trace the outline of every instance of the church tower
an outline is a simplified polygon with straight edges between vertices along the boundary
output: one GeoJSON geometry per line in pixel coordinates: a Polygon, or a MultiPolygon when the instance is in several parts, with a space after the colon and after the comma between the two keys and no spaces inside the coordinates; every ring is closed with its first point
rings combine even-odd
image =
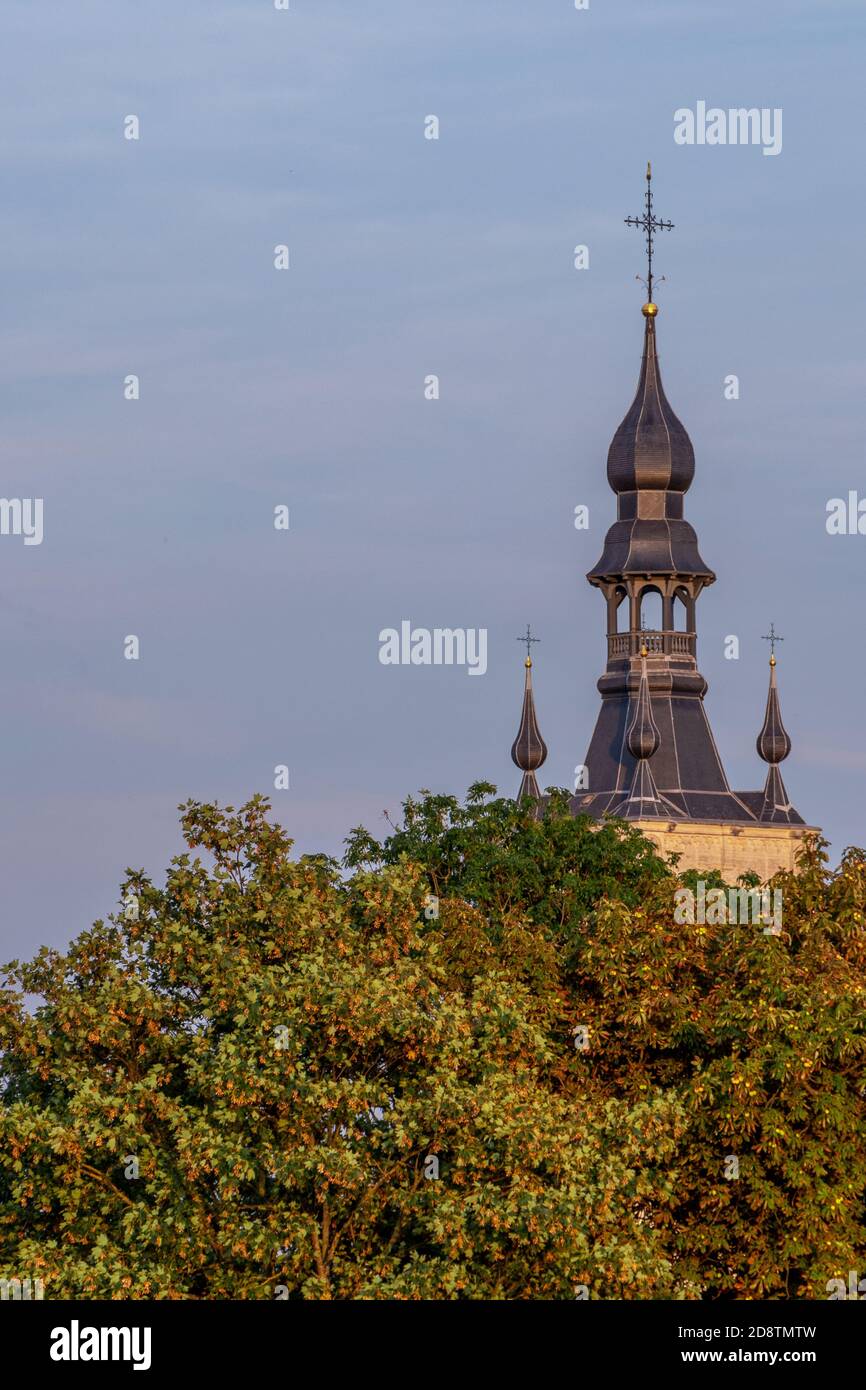
{"type": "Polygon", "coordinates": [[[650,301],[643,306],[645,329],[641,368],[636,395],[609,448],[607,478],[617,497],[617,519],[607,533],[603,553],[587,578],[605,597],[608,666],[598,685],[603,702],[586,760],[593,815],[610,810],[631,786],[637,763],[626,736],[630,702],[638,694],[643,660],[660,741],[651,763],[656,784],[684,818],[752,819],[731,791],[703,708],[707,684],[697,665],[697,603],[701,592],[717,578],[699,554],[696,533],[684,516],[685,498],[694,476],[695,458],[690,438],[668,402],[661,381],[656,338],[657,306],[650,301]],[[647,625],[645,617],[652,595],[662,621],[647,625]]]}
{"type": "Polygon", "coordinates": [[[653,235],[674,225],[654,217],[650,169],[648,165],[644,215],[625,220],[646,234],[648,267],[642,359],[636,394],[609,447],[606,476],[617,499],[617,517],[608,531],[601,557],[586,577],[603,595],[606,617],[607,664],[598,684],[602,703],[585,762],[585,777],[572,805],[575,814],[612,815],[637,822],[663,849],[681,854],[680,867],[769,874],[779,867],[791,868],[806,826],[789,802],[776,764],[790,752],[791,742],[781,725],[772,656],[770,693],[757,751],[770,765],[765,792],[736,792],[730,788],[703,704],[708,685],[698,667],[697,614],[699,596],[717,577],[702,558],[694,529],[685,518],[685,500],[695,472],[695,455],[689,436],[668,401],[662,384],[657,347],[658,308],[653,299],[653,235]],[[649,626],[646,620],[651,604],[659,618],[649,626]]]}

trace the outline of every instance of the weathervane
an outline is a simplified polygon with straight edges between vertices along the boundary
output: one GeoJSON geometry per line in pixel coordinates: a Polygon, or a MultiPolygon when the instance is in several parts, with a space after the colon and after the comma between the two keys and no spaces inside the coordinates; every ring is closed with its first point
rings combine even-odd
{"type": "MultiPolygon", "coordinates": [[[[629,217],[624,220],[627,225],[641,228],[645,231],[648,272],[646,280],[639,276],[635,277],[646,286],[649,304],[653,304],[653,238],[656,231],[673,229],[674,225],[671,221],[658,219],[654,216],[653,209],[651,183],[652,176],[650,163],[648,161],[646,177],[647,188],[646,195],[646,209],[642,217],[629,217]]],[[[666,277],[662,276],[658,283],[663,282],[666,277]]]]}
{"type": "Polygon", "coordinates": [[[527,655],[527,662],[531,663],[531,658],[530,647],[532,643],[536,643],[542,640],[531,636],[530,624],[527,624],[526,634],[519,636],[516,640],[526,645],[527,655]]]}
{"type": "Polygon", "coordinates": [[[771,644],[771,656],[770,661],[772,665],[775,665],[775,644],[784,640],[784,638],[775,633],[774,625],[771,621],[770,628],[770,634],[762,636],[762,640],[768,640],[771,644]]]}

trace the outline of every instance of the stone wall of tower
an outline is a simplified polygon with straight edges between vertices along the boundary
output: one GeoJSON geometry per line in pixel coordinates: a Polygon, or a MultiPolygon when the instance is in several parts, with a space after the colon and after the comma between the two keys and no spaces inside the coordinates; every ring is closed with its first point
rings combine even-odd
{"type": "Polygon", "coordinates": [[[728,884],[734,884],[741,873],[755,872],[764,882],[780,869],[795,871],[795,859],[805,835],[818,832],[815,827],[780,825],[735,825],[725,822],[699,821],[662,822],[654,819],[633,822],[650,839],[664,856],[674,853],[681,855],[677,869],[684,871],[692,869],[702,871],[719,870],[728,884]]]}

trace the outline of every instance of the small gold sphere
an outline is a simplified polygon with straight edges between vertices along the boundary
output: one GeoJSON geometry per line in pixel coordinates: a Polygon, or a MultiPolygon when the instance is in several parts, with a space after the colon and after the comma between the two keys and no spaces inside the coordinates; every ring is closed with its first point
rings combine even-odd
{"type": "Polygon", "coordinates": [[[647,302],[642,307],[642,313],[645,317],[652,318],[656,316],[658,312],[658,306],[652,302],[647,302]]]}
{"type": "Polygon", "coordinates": [[[770,664],[773,668],[776,664],[776,659],[774,655],[771,655],[770,660],[770,664]]]}
{"type": "Polygon", "coordinates": [[[645,658],[648,654],[648,649],[646,644],[642,644],[641,649],[641,656],[645,658]]]}
{"type": "Polygon", "coordinates": [[[532,664],[531,658],[527,657],[524,664],[526,668],[531,668],[532,664]]]}

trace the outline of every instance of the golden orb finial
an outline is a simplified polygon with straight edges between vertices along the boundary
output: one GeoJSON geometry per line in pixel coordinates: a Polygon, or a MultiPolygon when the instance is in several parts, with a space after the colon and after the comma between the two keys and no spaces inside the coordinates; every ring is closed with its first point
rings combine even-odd
{"type": "Polygon", "coordinates": [[[532,660],[528,655],[524,664],[527,669],[532,667],[532,660]]]}
{"type": "Polygon", "coordinates": [[[645,643],[641,647],[641,651],[640,653],[643,658],[647,657],[648,653],[648,649],[645,643]]]}
{"type": "Polygon", "coordinates": [[[771,655],[769,663],[771,667],[775,667],[776,663],[776,659],[774,655],[771,655]]]}
{"type": "Polygon", "coordinates": [[[642,314],[647,318],[654,318],[658,313],[658,306],[652,301],[645,303],[642,307],[642,314]]]}

